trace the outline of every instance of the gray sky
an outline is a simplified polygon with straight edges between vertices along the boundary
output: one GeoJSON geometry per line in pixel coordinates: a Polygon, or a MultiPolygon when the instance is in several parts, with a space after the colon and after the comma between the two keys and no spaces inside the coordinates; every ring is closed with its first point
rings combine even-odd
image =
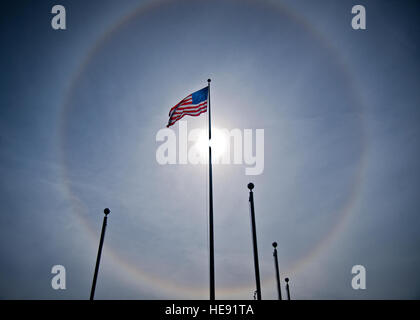
{"type": "MultiPolygon", "coordinates": [[[[216,281],[216,298],[251,299],[255,287],[248,203],[247,182],[255,182],[255,203],[263,299],[276,299],[274,271],[271,242],[278,241],[281,278],[289,276],[293,299],[420,299],[419,176],[419,46],[418,4],[414,1],[361,1],[367,12],[367,30],[352,30],[351,25],[353,1],[191,1],[59,1],[67,10],[67,30],[51,29],[51,8],[57,1],[10,1],[1,12],[0,177],[0,299],[85,299],[89,297],[104,208],[111,208],[96,293],[97,299],[208,299],[207,167],[202,165],[159,165],[156,160],[156,133],[168,123],[168,110],[185,96],[205,86],[211,77],[212,122],[217,128],[264,129],[265,165],[263,175],[245,176],[245,165],[214,165],[214,198],[216,281]],[[351,267],[360,264],[367,268],[367,290],[351,289],[351,267]],[[51,266],[59,264],[66,266],[67,290],[51,289],[51,266]]],[[[185,117],[189,129],[206,127],[207,113],[197,118],[185,117]]],[[[172,127],[178,137],[178,123],[172,127]]]]}

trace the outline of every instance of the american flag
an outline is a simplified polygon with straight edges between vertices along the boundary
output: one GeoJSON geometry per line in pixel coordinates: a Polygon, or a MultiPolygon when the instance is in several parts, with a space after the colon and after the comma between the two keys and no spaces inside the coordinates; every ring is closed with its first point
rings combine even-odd
{"type": "Polygon", "coordinates": [[[193,116],[198,116],[203,113],[207,111],[208,87],[206,87],[193,93],[186,97],[182,100],[176,105],[170,109],[169,115],[169,119],[167,127],[171,126],[181,119],[186,115],[193,116]]]}

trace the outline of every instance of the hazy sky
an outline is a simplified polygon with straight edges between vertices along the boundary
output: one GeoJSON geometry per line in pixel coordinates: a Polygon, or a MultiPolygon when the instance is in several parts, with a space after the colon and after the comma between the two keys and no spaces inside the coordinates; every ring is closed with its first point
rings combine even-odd
{"type": "MultiPolygon", "coordinates": [[[[0,123],[0,299],[89,299],[104,209],[111,208],[96,292],[96,299],[208,299],[208,174],[206,165],[158,165],[156,133],[167,125],[169,109],[187,95],[204,87],[210,77],[213,127],[230,129],[264,129],[264,173],[258,176],[245,176],[245,165],[214,165],[214,211],[216,282],[216,298],[251,299],[255,288],[247,184],[253,181],[263,299],[276,299],[276,292],[271,242],[277,241],[281,278],[289,276],[293,299],[420,299],[420,219],[419,86],[420,62],[418,1],[325,1],[269,0],[63,1],[8,1],[1,10],[0,29],[1,52],[0,123]],[[351,289],[352,266],[361,264],[367,269],[367,290],[351,289]],[[356,3],[366,6],[367,30],[353,30],[351,9],[356,3]],[[56,4],[65,5],[67,30],[53,30],[51,8],[56,4]],[[66,290],[52,290],[52,265],[63,265],[66,269],[66,290]]],[[[207,113],[197,118],[185,117],[189,128],[207,128],[207,113]]],[[[178,135],[179,122],[170,128],[178,135]]]]}

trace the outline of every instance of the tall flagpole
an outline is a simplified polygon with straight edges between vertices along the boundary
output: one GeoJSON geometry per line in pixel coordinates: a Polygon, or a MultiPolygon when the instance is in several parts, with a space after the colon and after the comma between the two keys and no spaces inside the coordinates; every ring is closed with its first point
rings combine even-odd
{"type": "Polygon", "coordinates": [[[213,220],[213,207],[212,174],[212,168],[211,141],[211,118],[210,95],[210,85],[211,79],[208,79],[208,117],[209,123],[208,127],[209,135],[209,232],[210,268],[210,300],[215,300],[215,284],[214,263],[214,243],[213,220]]]}

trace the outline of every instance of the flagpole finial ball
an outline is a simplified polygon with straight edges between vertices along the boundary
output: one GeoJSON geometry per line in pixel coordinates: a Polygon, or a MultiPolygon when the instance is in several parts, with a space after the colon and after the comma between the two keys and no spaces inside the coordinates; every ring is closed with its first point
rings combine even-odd
{"type": "Polygon", "coordinates": [[[285,282],[288,283],[289,282],[289,278],[285,278],[285,282]]]}
{"type": "Polygon", "coordinates": [[[206,80],[208,81],[209,84],[211,81],[211,79],[206,80]]]}
{"type": "Polygon", "coordinates": [[[277,242],[273,242],[272,245],[275,249],[277,246],[277,242]]]}
{"type": "Polygon", "coordinates": [[[110,209],[109,208],[105,208],[104,210],[104,214],[107,215],[110,213],[110,209]]]}
{"type": "Polygon", "coordinates": [[[254,184],[253,183],[249,183],[248,185],[248,189],[253,190],[254,186],[254,184]]]}

